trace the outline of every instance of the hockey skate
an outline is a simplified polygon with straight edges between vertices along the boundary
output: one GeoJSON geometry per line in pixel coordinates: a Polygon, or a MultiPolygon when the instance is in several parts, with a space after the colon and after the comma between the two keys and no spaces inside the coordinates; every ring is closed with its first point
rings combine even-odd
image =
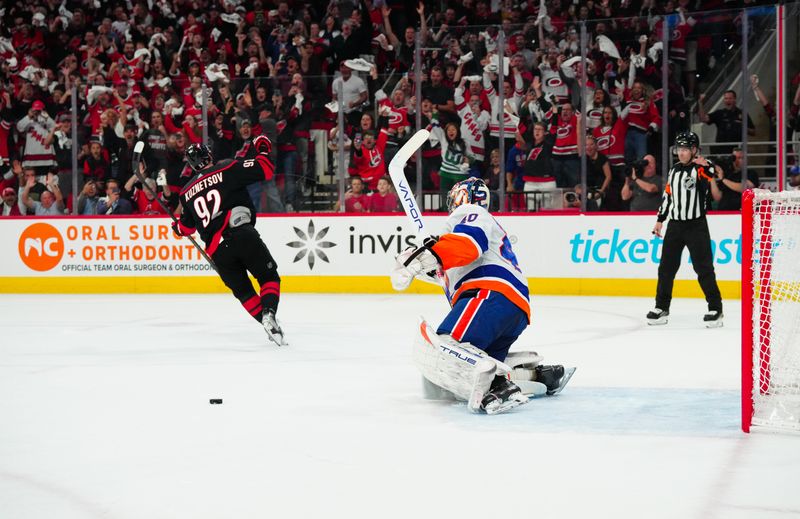
{"type": "Polygon", "coordinates": [[[669,312],[668,310],[663,310],[659,308],[655,308],[646,315],[648,325],[658,325],[667,324],[668,320],[669,312]]]}
{"type": "Polygon", "coordinates": [[[717,310],[711,310],[705,314],[703,320],[706,328],[715,328],[723,326],[723,318],[724,316],[722,312],[717,310]]]}
{"type": "Polygon", "coordinates": [[[545,385],[547,389],[546,395],[551,396],[555,395],[562,391],[573,375],[576,370],[576,367],[566,368],[561,365],[538,365],[535,367],[536,381],[545,385]]]}
{"type": "Polygon", "coordinates": [[[530,400],[522,393],[519,387],[508,379],[502,376],[496,376],[492,382],[489,392],[484,397],[481,402],[481,408],[489,415],[499,414],[524,404],[530,400]]]}
{"type": "Polygon", "coordinates": [[[268,335],[270,340],[279,346],[287,346],[288,344],[285,339],[283,332],[277,321],[273,311],[265,311],[262,315],[262,324],[268,335]]]}

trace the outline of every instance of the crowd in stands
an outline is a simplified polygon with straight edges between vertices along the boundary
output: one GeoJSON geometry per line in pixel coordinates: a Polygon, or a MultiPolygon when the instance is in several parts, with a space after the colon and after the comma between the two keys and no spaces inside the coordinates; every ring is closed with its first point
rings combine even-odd
{"type": "MultiPolygon", "coordinates": [[[[177,209],[177,194],[191,174],[182,157],[187,145],[207,141],[217,159],[240,155],[252,137],[263,133],[272,139],[276,178],[249,187],[257,208],[270,212],[301,211],[313,187],[345,170],[351,185],[344,199],[344,211],[381,212],[400,210],[385,167],[415,128],[418,117],[432,135],[422,148],[422,190],[443,193],[461,179],[480,175],[494,191],[502,186],[509,195],[506,209],[531,210],[530,202],[513,194],[560,188],[592,199],[589,209],[627,210],[634,193],[653,194],[653,188],[637,186],[638,178],[652,178],[660,158],[660,132],[672,135],[689,127],[696,99],[701,101],[695,118],[724,128],[717,138],[740,135],[742,118],[735,98],[726,94],[724,108],[707,114],[697,83],[735,48],[742,18],[736,11],[708,11],[732,6],[723,0],[594,0],[564,1],[473,0],[414,2],[398,0],[335,0],[318,2],[255,0],[32,0],[4,4],[0,12],[0,192],[3,198],[2,214],[160,214],[177,209]],[[130,168],[135,141],[144,140],[143,169],[148,185],[142,187],[130,168]],[[663,31],[669,31],[669,82],[662,85],[663,31]],[[580,57],[581,26],[588,32],[585,62],[580,57]],[[581,186],[581,154],[588,161],[586,186],[581,186]],[[669,99],[668,122],[661,119],[663,100],[669,99]],[[422,48],[420,64],[414,63],[417,40],[422,48]],[[341,135],[336,123],[341,115],[346,124],[341,135]],[[582,150],[580,133],[591,136],[582,150]],[[77,170],[73,169],[73,148],[78,153],[77,170]],[[585,129],[580,108],[586,105],[585,129]]],[[[408,180],[416,182],[414,162],[408,165],[408,180]]]]}

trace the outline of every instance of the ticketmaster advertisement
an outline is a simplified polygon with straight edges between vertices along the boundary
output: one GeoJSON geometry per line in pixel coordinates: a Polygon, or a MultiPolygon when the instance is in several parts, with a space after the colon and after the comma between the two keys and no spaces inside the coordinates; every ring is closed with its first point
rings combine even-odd
{"type": "MultiPolygon", "coordinates": [[[[136,217],[100,218],[61,218],[42,219],[14,218],[0,220],[0,236],[7,245],[0,250],[0,292],[53,291],[93,291],[114,277],[116,282],[101,291],[224,291],[212,268],[187,239],[173,235],[169,219],[136,217]]],[[[656,279],[663,241],[651,233],[655,216],[621,215],[554,215],[498,216],[498,221],[507,233],[522,270],[531,281],[532,291],[541,293],[650,295],[656,279]]],[[[391,291],[388,276],[396,254],[417,242],[414,227],[405,216],[310,215],[260,216],[256,226],[277,262],[285,291],[378,292],[391,291]]],[[[709,217],[716,272],[721,285],[739,284],[741,263],[740,217],[736,215],[713,215],[709,217]]],[[[677,280],[696,280],[687,250],[677,280]]],[[[426,226],[435,233],[444,225],[445,216],[425,216],[426,226]]],[[[436,291],[436,287],[415,283],[416,291],[436,291]]]]}

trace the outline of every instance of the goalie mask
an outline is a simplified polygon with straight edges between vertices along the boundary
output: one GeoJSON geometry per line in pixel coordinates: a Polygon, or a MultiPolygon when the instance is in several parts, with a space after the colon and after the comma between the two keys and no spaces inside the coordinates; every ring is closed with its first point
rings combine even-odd
{"type": "Polygon", "coordinates": [[[476,177],[471,177],[454,185],[448,193],[447,202],[448,213],[451,213],[458,207],[464,204],[471,204],[478,205],[489,210],[490,192],[484,181],[476,177]]]}

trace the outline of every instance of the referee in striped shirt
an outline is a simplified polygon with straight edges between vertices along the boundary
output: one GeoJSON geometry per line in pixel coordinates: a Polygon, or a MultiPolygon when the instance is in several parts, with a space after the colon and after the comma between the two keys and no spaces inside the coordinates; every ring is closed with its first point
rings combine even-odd
{"type": "Polygon", "coordinates": [[[713,194],[720,195],[715,179],[715,166],[699,155],[699,138],[694,132],[682,132],[677,135],[675,145],[679,161],[669,171],[666,185],[653,234],[661,237],[663,223],[668,217],[670,222],[665,233],[661,259],[658,271],[658,280],[655,309],[647,314],[648,325],[667,324],[674,280],[679,267],[684,246],[688,248],[694,269],[708,304],[708,311],[704,316],[705,325],[710,328],[722,326],[722,302],[714,270],[710,236],[706,215],[713,194]]]}

